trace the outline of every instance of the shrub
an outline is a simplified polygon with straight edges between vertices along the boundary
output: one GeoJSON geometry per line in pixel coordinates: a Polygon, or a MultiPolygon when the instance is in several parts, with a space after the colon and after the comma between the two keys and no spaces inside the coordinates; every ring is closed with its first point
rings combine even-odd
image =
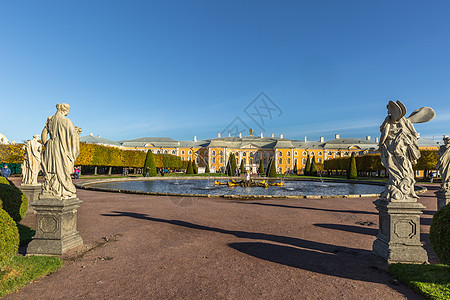
{"type": "Polygon", "coordinates": [[[187,170],[186,169],[186,174],[194,174],[192,163],[191,161],[188,161],[187,170]]]}
{"type": "Polygon", "coordinates": [[[194,174],[198,174],[198,168],[196,164],[195,160],[192,161],[192,166],[193,172],[194,174]]]}
{"type": "Polygon", "coordinates": [[[264,173],[263,160],[261,159],[260,158],[259,169],[258,171],[260,176],[262,176],[264,173]]]}
{"type": "Polygon", "coordinates": [[[18,229],[15,222],[5,210],[0,209],[0,269],[11,259],[12,259],[18,250],[19,244],[19,236],[18,229]]]}
{"type": "Polygon", "coordinates": [[[305,167],[304,171],[304,175],[308,176],[310,175],[311,163],[309,155],[308,154],[305,167]]]}
{"type": "Polygon", "coordinates": [[[8,185],[4,184],[0,184],[0,208],[2,208],[12,217],[15,222],[20,222],[26,214],[28,206],[28,202],[26,197],[21,190],[13,186],[8,185]]]}
{"type": "Polygon", "coordinates": [[[355,154],[356,153],[352,152],[351,157],[349,161],[349,164],[347,172],[347,179],[357,179],[357,168],[355,154]]]}
{"type": "Polygon", "coordinates": [[[433,249],[436,254],[439,258],[442,264],[450,265],[450,203],[445,206],[438,211],[437,211],[433,217],[432,222],[430,229],[430,242],[433,249]]]}
{"type": "Polygon", "coordinates": [[[205,173],[210,173],[210,170],[208,162],[207,164],[206,162],[205,173]]]}
{"type": "Polygon", "coordinates": [[[240,165],[240,172],[241,174],[245,174],[245,168],[243,159],[242,158],[240,165]]]}
{"type": "Polygon", "coordinates": [[[8,179],[7,179],[4,177],[0,176],[0,184],[4,184],[8,185],[15,186],[13,182],[8,179]]]}
{"type": "Polygon", "coordinates": [[[277,177],[276,167],[275,160],[276,159],[272,159],[272,161],[270,165],[269,173],[269,177],[277,177]]]}
{"type": "Polygon", "coordinates": [[[313,176],[317,176],[318,175],[316,162],[315,161],[315,157],[312,157],[312,161],[311,163],[309,175],[313,176]]]}
{"type": "Polygon", "coordinates": [[[293,172],[293,173],[297,175],[298,174],[298,170],[297,161],[295,161],[293,172]]]}
{"type": "Polygon", "coordinates": [[[156,166],[155,167],[155,162],[152,151],[148,149],[144,163],[143,177],[144,175],[145,177],[147,173],[147,169],[148,169],[149,175],[149,177],[153,177],[157,175],[156,166]]]}
{"type": "Polygon", "coordinates": [[[237,175],[236,174],[237,167],[235,154],[233,152],[231,155],[230,153],[230,158],[229,158],[231,162],[231,168],[233,176],[237,175]]]}

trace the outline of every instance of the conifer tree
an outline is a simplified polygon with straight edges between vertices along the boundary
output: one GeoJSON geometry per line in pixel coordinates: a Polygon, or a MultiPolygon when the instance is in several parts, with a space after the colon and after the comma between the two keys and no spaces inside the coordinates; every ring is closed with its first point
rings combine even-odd
{"type": "Polygon", "coordinates": [[[208,162],[206,162],[205,173],[210,173],[210,170],[208,162]]]}
{"type": "Polygon", "coordinates": [[[153,177],[157,175],[156,167],[155,162],[152,151],[148,149],[144,163],[143,174],[143,176],[147,176],[147,170],[149,174],[149,177],[153,177]]]}
{"type": "Polygon", "coordinates": [[[349,164],[347,172],[347,179],[357,179],[357,169],[355,153],[353,151],[350,159],[349,162],[349,164]]]}
{"type": "Polygon", "coordinates": [[[186,174],[194,174],[192,164],[192,163],[189,159],[187,167],[186,174]]]}
{"type": "Polygon", "coordinates": [[[233,176],[237,175],[236,174],[237,167],[235,154],[233,152],[231,155],[230,153],[230,158],[229,158],[231,161],[231,168],[233,176]]]}
{"type": "Polygon", "coordinates": [[[297,161],[295,161],[294,167],[293,171],[296,176],[298,173],[297,161]]]}
{"type": "Polygon", "coordinates": [[[275,159],[272,159],[271,163],[270,164],[269,175],[268,173],[269,177],[277,177],[276,166],[275,159]]]}
{"type": "Polygon", "coordinates": [[[315,160],[315,155],[314,157],[313,155],[312,160],[310,168],[310,174],[311,176],[315,176],[319,175],[317,173],[317,166],[315,160]]]}
{"type": "Polygon", "coordinates": [[[197,166],[194,159],[193,161],[192,159],[192,164],[193,174],[198,174],[198,170],[197,166]]]}
{"type": "Polygon", "coordinates": [[[228,176],[232,176],[231,169],[230,161],[229,159],[226,165],[226,173],[228,176]]]}
{"type": "Polygon", "coordinates": [[[245,174],[245,170],[244,161],[242,158],[240,165],[240,172],[241,174],[245,174]]]}
{"type": "Polygon", "coordinates": [[[306,163],[305,168],[304,175],[309,176],[310,174],[311,168],[311,164],[309,155],[308,154],[306,163]]]}
{"type": "Polygon", "coordinates": [[[269,177],[270,167],[272,162],[272,158],[269,158],[269,159],[266,171],[265,173],[266,177],[269,177]]]}
{"type": "Polygon", "coordinates": [[[259,171],[258,169],[259,176],[263,176],[262,175],[264,172],[263,161],[264,160],[260,159],[259,166],[259,171]]]}

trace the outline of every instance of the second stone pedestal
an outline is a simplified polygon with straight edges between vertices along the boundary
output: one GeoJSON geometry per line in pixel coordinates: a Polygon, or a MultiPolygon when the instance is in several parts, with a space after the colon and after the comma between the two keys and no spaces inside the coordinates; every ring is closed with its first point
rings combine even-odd
{"type": "Polygon", "coordinates": [[[373,244],[373,251],[378,255],[384,258],[390,263],[424,263],[428,262],[428,257],[426,251],[424,250],[420,241],[420,216],[425,206],[417,202],[390,202],[383,199],[379,199],[374,202],[379,213],[379,231],[376,239],[373,244]]]}
{"type": "Polygon", "coordinates": [[[438,190],[439,191],[435,192],[437,199],[437,210],[439,210],[443,207],[450,203],[450,191],[438,190]]]}
{"type": "Polygon", "coordinates": [[[41,184],[31,185],[23,184],[19,186],[19,188],[27,198],[28,201],[28,205],[27,214],[31,213],[35,213],[35,211],[32,207],[32,203],[36,201],[41,191],[42,186],[41,184]]]}
{"type": "Polygon", "coordinates": [[[83,244],[82,239],[77,230],[77,209],[82,201],[77,198],[66,199],[62,200],[53,198],[44,198],[36,200],[32,205],[36,213],[36,233],[32,240],[29,244],[27,250],[27,255],[60,255],[75,247],[83,244]]]}

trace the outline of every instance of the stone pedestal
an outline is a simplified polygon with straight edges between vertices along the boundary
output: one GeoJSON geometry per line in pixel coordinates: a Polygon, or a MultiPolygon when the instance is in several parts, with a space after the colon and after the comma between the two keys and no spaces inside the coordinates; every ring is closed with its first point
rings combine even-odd
{"type": "Polygon", "coordinates": [[[31,213],[35,213],[35,211],[32,207],[32,203],[36,201],[41,191],[41,184],[31,185],[29,185],[23,184],[19,186],[19,188],[26,196],[28,201],[28,205],[27,214],[31,213]]]}
{"type": "Polygon", "coordinates": [[[64,253],[70,249],[83,244],[82,239],[77,230],[77,209],[82,201],[76,198],[62,200],[53,198],[43,198],[39,199],[32,204],[36,212],[36,233],[32,240],[29,244],[27,250],[27,255],[59,255],[64,253]]]}
{"type": "Polygon", "coordinates": [[[435,193],[437,197],[437,210],[439,210],[443,207],[450,203],[450,191],[440,190],[439,190],[436,192],[435,193]]]}
{"type": "Polygon", "coordinates": [[[420,216],[425,206],[417,202],[390,202],[383,199],[379,199],[374,202],[379,213],[379,231],[376,239],[373,244],[373,251],[378,255],[384,258],[390,263],[424,263],[428,262],[428,257],[426,252],[422,247],[420,240],[420,216]]]}

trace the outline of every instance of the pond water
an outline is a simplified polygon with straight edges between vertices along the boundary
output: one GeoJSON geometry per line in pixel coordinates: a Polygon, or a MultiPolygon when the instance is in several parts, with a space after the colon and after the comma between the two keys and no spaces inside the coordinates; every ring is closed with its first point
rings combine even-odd
{"type": "Polygon", "coordinates": [[[230,187],[221,185],[215,186],[213,179],[206,179],[202,180],[151,180],[115,182],[105,182],[88,185],[91,187],[120,190],[150,192],[158,193],[191,194],[207,194],[216,196],[227,195],[270,195],[274,196],[281,195],[347,195],[372,194],[379,194],[384,190],[384,186],[364,184],[324,182],[304,181],[284,181],[284,187],[269,186],[268,188],[258,187],[230,187]]]}

